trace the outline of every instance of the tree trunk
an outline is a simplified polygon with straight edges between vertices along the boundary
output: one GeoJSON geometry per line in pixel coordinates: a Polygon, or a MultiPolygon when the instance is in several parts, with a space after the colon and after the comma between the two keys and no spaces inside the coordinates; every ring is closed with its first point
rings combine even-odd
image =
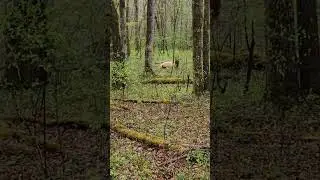
{"type": "Polygon", "coordinates": [[[127,56],[129,57],[131,52],[130,51],[130,45],[129,32],[129,28],[128,24],[130,21],[129,16],[130,18],[129,13],[129,0],[127,0],[126,7],[126,40],[127,52],[127,56]]]}
{"type": "Polygon", "coordinates": [[[221,0],[211,0],[210,3],[210,77],[209,75],[210,83],[210,145],[211,149],[210,154],[210,179],[214,180],[218,179],[217,171],[218,151],[218,130],[215,110],[215,106],[216,102],[213,101],[213,93],[214,71],[213,67],[214,51],[214,41],[213,43],[214,33],[215,23],[219,16],[221,7],[221,0]]]}
{"type": "Polygon", "coordinates": [[[209,66],[210,56],[209,58],[210,52],[210,13],[209,14],[210,8],[210,1],[208,0],[204,0],[204,16],[203,35],[203,77],[204,81],[203,86],[204,90],[209,90],[209,66]]]}
{"type": "Polygon", "coordinates": [[[167,30],[167,20],[166,22],[167,14],[167,1],[162,1],[162,7],[164,10],[163,16],[161,17],[162,27],[162,40],[161,44],[163,45],[161,45],[163,50],[165,51],[165,49],[168,53],[168,47],[166,38],[167,30]]]}
{"type": "Polygon", "coordinates": [[[113,55],[112,59],[122,60],[121,51],[121,47],[120,32],[119,27],[118,14],[114,4],[113,1],[112,1],[110,5],[110,11],[109,15],[110,21],[108,22],[111,28],[110,29],[110,33],[111,38],[113,55]]]}
{"type": "Polygon", "coordinates": [[[126,40],[127,42],[126,33],[126,16],[125,12],[126,6],[125,0],[120,0],[119,11],[120,9],[120,30],[121,46],[121,58],[126,59],[127,57],[127,45],[126,40]]]}
{"type": "Polygon", "coordinates": [[[135,16],[134,14],[135,20],[135,49],[137,54],[140,50],[140,45],[139,41],[140,37],[140,33],[139,18],[139,7],[138,0],[134,0],[135,12],[135,16]]]}
{"type": "MultiPolygon", "coordinates": [[[[112,17],[113,19],[112,11],[110,10],[111,11],[107,11],[106,16],[106,21],[105,38],[105,48],[104,46],[105,54],[104,53],[106,64],[109,64],[111,60],[111,43],[112,25],[112,17]]],[[[112,0],[107,0],[106,9],[107,9],[112,9],[112,0]]]]}
{"type": "MultiPolygon", "coordinates": [[[[106,93],[105,106],[106,112],[105,110],[106,122],[106,126],[109,131],[110,123],[110,76],[110,72],[111,52],[111,46],[110,48],[111,42],[112,24],[110,23],[114,20],[112,20],[112,10],[111,12],[112,6],[112,0],[107,0],[106,5],[106,9],[111,11],[107,11],[106,15],[106,19],[105,40],[105,52],[104,56],[105,56],[106,69],[104,77],[106,78],[105,81],[106,93]]],[[[102,151],[102,157],[104,157],[104,162],[109,162],[110,161],[109,146],[111,144],[103,144],[102,151]]],[[[110,141],[110,134],[108,133],[103,132],[101,133],[102,139],[102,141],[109,143],[110,141]]],[[[106,175],[106,179],[111,179],[110,174],[110,168],[105,168],[103,173],[106,175]]]]}
{"type": "Polygon", "coordinates": [[[297,0],[298,26],[300,31],[299,32],[299,56],[302,63],[301,72],[301,87],[308,92],[311,87],[317,91],[320,91],[320,83],[319,79],[320,79],[319,73],[320,67],[319,58],[319,42],[318,31],[317,14],[316,9],[317,11],[317,4],[316,0],[309,0],[307,1],[297,0]]]}
{"type": "Polygon", "coordinates": [[[193,64],[194,76],[193,89],[196,96],[200,96],[203,92],[203,78],[202,57],[202,46],[203,48],[202,39],[202,35],[203,15],[203,0],[193,0],[192,3],[193,31],[193,64]]]}
{"type": "Polygon", "coordinates": [[[294,24],[293,2],[291,1],[265,0],[266,10],[266,39],[267,45],[266,50],[266,54],[269,59],[269,64],[267,72],[267,83],[266,94],[265,98],[270,101],[278,105],[288,105],[292,104],[291,99],[289,96],[293,97],[297,97],[298,87],[297,74],[297,70],[295,60],[295,41],[290,37],[294,37],[295,33],[294,24]]]}
{"type": "Polygon", "coordinates": [[[248,8],[246,0],[243,1],[245,7],[245,11],[244,22],[244,26],[245,38],[248,52],[247,63],[247,71],[246,82],[244,88],[244,94],[248,92],[249,88],[250,81],[253,68],[254,49],[255,45],[255,35],[254,26],[254,22],[252,19],[251,24],[251,41],[249,41],[249,35],[247,25],[247,18],[248,8]]]}
{"type": "Polygon", "coordinates": [[[154,73],[151,66],[152,62],[153,48],[153,39],[155,23],[155,0],[148,0],[147,11],[147,25],[146,40],[145,59],[145,72],[153,75],[154,73]]]}
{"type": "MultiPolygon", "coordinates": [[[[219,71],[217,60],[215,56],[215,50],[214,37],[215,35],[214,30],[216,27],[214,26],[218,26],[218,18],[220,13],[221,5],[221,0],[214,0],[210,1],[210,56],[209,60],[210,58],[209,64],[210,62],[209,69],[209,80],[210,92],[213,93],[211,90],[212,89],[213,91],[214,87],[215,79],[215,74],[219,75],[218,74],[217,72],[219,71]],[[215,68],[216,66],[216,70],[215,68]]],[[[219,82],[218,84],[218,88],[220,86],[219,82]]],[[[220,81],[220,79],[218,78],[216,79],[220,81]]]]}
{"type": "Polygon", "coordinates": [[[160,35],[161,39],[158,46],[159,46],[159,50],[161,53],[165,53],[166,48],[167,50],[166,43],[166,21],[167,23],[166,16],[166,1],[159,1],[157,14],[156,16],[156,20],[157,28],[159,32],[159,37],[160,35]]]}

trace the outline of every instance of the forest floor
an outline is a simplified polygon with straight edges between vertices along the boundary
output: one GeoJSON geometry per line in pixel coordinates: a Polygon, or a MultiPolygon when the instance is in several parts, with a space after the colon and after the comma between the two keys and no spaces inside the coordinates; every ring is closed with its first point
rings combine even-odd
{"type": "MultiPolygon", "coordinates": [[[[214,92],[214,99],[215,115],[218,131],[216,147],[210,146],[218,152],[215,160],[216,164],[216,175],[218,179],[320,179],[319,143],[320,138],[319,129],[320,108],[315,100],[311,100],[298,106],[294,105],[286,111],[285,117],[281,117],[274,107],[264,103],[262,98],[265,88],[265,74],[254,70],[249,88],[249,92],[244,95],[243,91],[246,77],[245,71],[234,72],[228,70],[224,72],[233,78],[228,80],[228,86],[224,95],[217,91],[214,92]]],[[[151,147],[141,142],[127,138],[114,130],[111,134],[111,174],[116,179],[151,179],[209,179],[210,175],[209,160],[209,151],[199,147],[209,146],[210,142],[209,115],[209,94],[205,95],[199,99],[192,95],[192,85],[180,84],[141,84],[142,76],[137,70],[143,68],[143,62],[138,58],[133,58],[128,64],[127,72],[129,79],[128,86],[125,91],[111,91],[111,99],[122,99],[153,100],[160,101],[174,98],[180,103],[176,104],[132,102],[126,102],[115,100],[111,101],[111,125],[119,123],[131,130],[163,138],[173,144],[188,145],[189,149],[185,154],[157,147],[151,147]]],[[[170,75],[170,70],[161,70],[155,64],[154,68],[157,74],[163,77],[179,77],[185,80],[188,74],[192,77],[192,61],[188,55],[181,52],[182,62],[179,70],[170,75]]],[[[168,57],[158,57],[156,61],[160,62],[168,57]]]]}
{"type": "MultiPolygon", "coordinates": [[[[267,111],[258,104],[250,104],[242,102],[238,102],[220,112],[218,116],[223,123],[218,125],[219,129],[217,149],[218,153],[217,176],[221,179],[310,179],[320,179],[319,169],[320,165],[319,158],[319,143],[320,136],[316,133],[318,124],[316,120],[307,125],[307,121],[297,129],[292,128],[292,124],[274,126],[277,117],[269,111],[269,115],[263,114],[267,111]]],[[[188,152],[187,156],[175,161],[169,161],[182,156],[180,153],[150,146],[124,137],[112,131],[111,144],[111,166],[113,175],[117,179],[125,179],[129,177],[136,179],[209,179],[209,158],[198,152],[194,153],[188,152]]],[[[197,147],[209,146],[209,111],[207,102],[191,105],[177,105],[172,108],[167,124],[167,139],[178,144],[188,144],[197,147]]],[[[116,101],[112,105],[112,123],[119,122],[139,132],[152,134],[161,137],[168,111],[169,104],[148,104],[116,101]]],[[[312,114],[319,118],[319,115],[312,114]]]]}
{"type": "MultiPolygon", "coordinates": [[[[99,135],[96,131],[70,123],[59,126],[52,125],[47,127],[46,131],[47,147],[46,145],[47,153],[47,168],[49,179],[60,179],[65,178],[70,179],[100,179],[106,166],[106,162],[101,162],[101,150],[98,142],[100,142],[99,135]],[[60,151],[59,143],[64,144],[60,151]],[[60,128],[61,135],[58,134],[60,128]]],[[[0,179],[4,180],[8,179],[44,179],[43,162],[42,164],[44,158],[41,152],[43,149],[42,145],[38,146],[34,144],[35,140],[39,142],[41,135],[32,137],[38,137],[33,139],[25,125],[18,121],[15,122],[10,119],[1,119],[0,162],[1,166],[0,171],[0,179]]],[[[38,123],[37,129],[42,129],[38,123]]]]}
{"type": "MultiPolygon", "coordinates": [[[[209,105],[205,102],[200,102],[191,104],[161,104],[137,103],[116,101],[112,102],[111,115],[111,124],[120,123],[131,129],[142,133],[146,133],[163,138],[165,131],[167,141],[173,144],[184,145],[191,147],[209,147],[209,105]]],[[[143,143],[132,140],[122,136],[115,132],[112,132],[111,143],[111,166],[113,175],[119,179],[125,179],[129,177],[133,179],[174,179],[178,178],[197,179],[209,179],[209,160],[208,155],[209,151],[196,152],[185,154],[156,147],[151,147],[143,143]],[[193,157],[197,156],[195,162],[191,162],[193,157]]]]}
{"type": "Polygon", "coordinates": [[[225,123],[218,125],[217,148],[218,154],[217,177],[229,179],[319,179],[320,175],[319,171],[320,167],[320,148],[319,119],[320,115],[319,106],[312,106],[315,110],[311,110],[307,107],[302,105],[287,111],[286,117],[280,121],[279,116],[274,112],[270,106],[266,106],[258,103],[247,103],[244,101],[235,103],[228,108],[226,108],[218,115],[219,121],[225,123]]]}

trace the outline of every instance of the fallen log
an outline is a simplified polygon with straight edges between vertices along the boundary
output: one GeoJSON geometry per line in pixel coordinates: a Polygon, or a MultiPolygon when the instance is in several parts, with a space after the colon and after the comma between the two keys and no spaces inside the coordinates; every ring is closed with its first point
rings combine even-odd
{"type": "Polygon", "coordinates": [[[144,84],[192,84],[192,80],[185,79],[179,78],[171,77],[169,78],[155,78],[147,80],[142,82],[144,84]]]}
{"type": "Polygon", "coordinates": [[[185,150],[183,146],[170,144],[167,142],[162,138],[145,133],[141,133],[134,130],[132,130],[120,124],[117,124],[113,126],[112,127],[111,129],[123,136],[128,138],[134,140],[144,143],[151,146],[163,148],[168,150],[179,151],[177,152],[182,152],[185,150]]]}

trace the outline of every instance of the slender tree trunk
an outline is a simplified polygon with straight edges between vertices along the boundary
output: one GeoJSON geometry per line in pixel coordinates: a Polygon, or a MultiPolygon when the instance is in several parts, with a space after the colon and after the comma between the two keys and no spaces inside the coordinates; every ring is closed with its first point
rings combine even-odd
{"type": "Polygon", "coordinates": [[[152,65],[153,47],[154,42],[153,41],[154,32],[155,22],[155,0],[148,0],[147,13],[147,27],[146,40],[145,59],[145,72],[153,75],[154,73],[152,69],[152,65]]]}
{"type": "MultiPolygon", "coordinates": [[[[180,28],[179,26],[180,35],[184,34],[182,33],[187,33],[187,30],[185,29],[183,29],[184,18],[182,17],[186,16],[184,14],[184,5],[182,5],[181,10],[180,16],[183,18],[180,18],[180,28]]],[[[183,40],[184,39],[180,38],[179,48],[183,50],[187,50],[186,49],[184,46],[183,40]]]]}
{"type": "MultiPolygon", "coordinates": [[[[176,34],[178,22],[179,13],[180,13],[181,0],[178,0],[178,1],[177,5],[175,0],[174,5],[173,11],[174,11],[172,23],[173,23],[173,35],[172,52],[173,52],[172,57],[172,63],[175,63],[176,59],[175,53],[176,51],[176,34]]],[[[172,75],[173,71],[173,66],[172,66],[170,75],[172,75]]]]}
{"type": "Polygon", "coordinates": [[[245,11],[244,24],[245,37],[248,53],[249,54],[247,58],[247,72],[246,81],[244,89],[244,93],[247,93],[249,89],[249,85],[250,83],[253,66],[254,51],[255,43],[255,35],[254,26],[254,22],[252,19],[251,26],[251,39],[249,42],[249,35],[247,25],[247,16],[248,8],[246,0],[242,1],[244,2],[245,9],[243,10],[245,11]]]}
{"type": "Polygon", "coordinates": [[[126,59],[127,57],[127,45],[126,40],[127,42],[126,33],[126,16],[125,12],[126,6],[125,0],[120,0],[120,4],[119,8],[120,12],[120,30],[121,46],[121,54],[123,59],[126,59]]]}
{"type": "Polygon", "coordinates": [[[138,0],[134,0],[135,12],[135,24],[136,22],[135,27],[135,49],[137,54],[140,50],[140,45],[139,41],[140,37],[140,32],[139,17],[139,7],[138,0]]]}
{"type": "Polygon", "coordinates": [[[161,53],[165,53],[165,50],[167,50],[166,33],[166,21],[167,23],[166,16],[166,11],[167,11],[166,7],[167,1],[159,1],[158,7],[159,11],[157,11],[157,17],[159,17],[160,18],[156,19],[159,32],[159,34],[161,37],[161,41],[159,43],[159,49],[161,53]]]}
{"type": "Polygon", "coordinates": [[[203,92],[203,78],[202,57],[202,46],[203,48],[202,39],[202,35],[203,15],[203,0],[193,0],[192,3],[193,31],[193,66],[194,74],[193,89],[196,96],[200,96],[203,92]]]}
{"type": "Polygon", "coordinates": [[[127,45],[126,43],[127,49],[127,56],[129,57],[131,52],[130,47],[129,28],[128,23],[130,22],[129,9],[129,0],[127,0],[126,5],[126,41],[127,45]]]}
{"type": "MultiPolygon", "coordinates": [[[[109,130],[110,124],[110,72],[111,52],[111,46],[110,48],[111,42],[111,37],[112,29],[111,31],[112,24],[109,22],[113,22],[112,17],[113,17],[111,12],[112,6],[112,0],[107,0],[106,4],[107,14],[106,12],[105,41],[105,45],[104,50],[105,48],[105,55],[104,53],[106,66],[105,77],[106,96],[105,103],[105,117],[106,123],[105,121],[107,128],[105,129],[109,130]]],[[[102,153],[103,161],[105,162],[109,162],[110,160],[110,135],[109,133],[101,132],[101,136],[102,136],[101,140],[102,142],[106,142],[107,144],[103,143],[101,148],[103,152],[100,153],[102,153]]],[[[108,165],[106,165],[104,170],[103,171],[106,177],[105,178],[107,179],[111,179],[110,174],[110,169],[108,165]]]]}
{"type": "MultiPolygon", "coordinates": [[[[141,28],[143,33],[141,34],[147,34],[147,28],[144,24],[143,26],[144,23],[142,23],[148,20],[144,17],[147,17],[147,9],[148,1],[146,0],[147,1],[142,1],[144,2],[142,6],[143,6],[142,11],[143,9],[142,14],[143,19],[141,21],[140,28],[140,30],[141,28]]],[[[140,42],[140,58],[141,60],[143,54],[142,47],[142,43],[143,45],[142,37],[139,42],[140,42]]],[[[145,44],[146,42],[148,40],[145,40],[145,44]]]]}
{"type": "Polygon", "coordinates": [[[210,44],[209,46],[210,40],[210,12],[209,14],[210,8],[210,0],[204,0],[204,16],[203,35],[203,76],[204,81],[203,86],[204,90],[209,90],[209,66],[210,56],[209,58],[210,52],[210,44]]]}
{"type": "MultiPolygon", "coordinates": [[[[255,43],[254,34],[254,23],[252,19],[251,26],[251,41],[249,44],[249,39],[247,30],[247,26],[245,23],[245,34],[247,47],[249,55],[248,54],[247,65],[247,70],[246,81],[244,91],[244,93],[247,93],[249,89],[250,79],[251,81],[251,76],[253,68],[254,52],[255,43]]],[[[245,22],[246,24],[246,19],[245,22]]]]}
{"type": "Polygon", "coordinates": [[[112,49],[113,53],[113,57],[111,58],[118,60],[123,60],[121,53],[121,45],[119,25],[119,20],[118,22],[119,17],[115,6],[113,2],[114,1],[111,1],[110,8],[110,19],[111,19],[108,23],[110,24],[111,30],[110,29],[111,35],[112,49]]]}
{"type": "Polygon", "coordinates": [[[210,154],[210,179],[215,180],[219,179],[218,178],[217,170],[218,152],[218,132],[216,115],[215,110],[216,106],[216,102],[213,101],[213,93],[214,71],[213,67],[214,51],[214,43],[213,41],[214,37],[214,33],[215,23],[217,20],[220,14],[221,4],[221,0],[210,0],[210,79],[210,131],[210,145],[211,149],[210,154]]]}
{"type": "Polygon", "coordinates": [[[163,30],[162,33],[162,45],[163,49],[167,51],[168,53],[168,47],[166,38],[167,28],[167,20],[166,22],[167,14],[167,1],[163,1],[162,4],[163,4],[164,12],[163,16],[161,21],[162,21],[163,30]]]}
{"type": "MultiPolygon", "coordinates": [[[[172,46],[173,56],[172,58],[174,63],[175,59],[175,55],[176,45],[176,37],[177,21],[178,19],[181,1],[182,0],[178,0],[178,5],[175,0],[174,2],[173,13],[172,23],[174,24],[172,24],[173,28],[173,39],[172,46]]],[[[172,71],[171,72],[172,74],[172,71]]]]}

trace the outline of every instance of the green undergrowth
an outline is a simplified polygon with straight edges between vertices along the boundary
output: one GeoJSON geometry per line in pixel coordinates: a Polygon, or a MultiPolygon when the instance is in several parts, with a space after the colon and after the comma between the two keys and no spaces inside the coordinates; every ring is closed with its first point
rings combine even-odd
{"type": "MultiPolygon", "coordinates": [[[[131,57],[126,62],[124,72],[118,72],[124,76],[126,76],[126,88],[117,90],[115,89],[111,91],[111,97],[114,98],[139,99],[152,99],[159,100],[170,99],[174,96],[177,100],[190,99],[195,98],[192,94],[193,87],[191,83],[187,85],[188,75],[192,83],[193,75],[192,51],[177,51],[174,57],[182,59],[178,69],[163,69],[159,68],[159,63],[168,60],[172,60],[172,54],[160,54],[156,53],[153,59],[153,69],[155,73],[155,77],[150,75],[146,76],[144,72],[144,57],[141,58],[137,56],[135,52],[131,52],[131,57]],[[153,84],[144,84],[146,83],[155,83],[153,84]]],[[[222,76],[230,76],[237,79],[233,82],[229,82],[227,89],[227,93],[222,95],[217,95],[217,102],[224,104],[226,102],[230,102],[229,99],[235,99],[243,97],[242,93],[245,81],[245,72],[237,73],[225,71],[226,72],[222,72],[222,76]]],[[[263,82],[264,78],[262,73],[254,71],[247,97],[253,96],[255,98],[261,95],[262,88],[264,88],[264,84],[263,82]]],[[[220,55],[224,58],[220,58],[222,62],[229,62],[232,57],[231,53],[225,52],[220,55]]],[[[111,64],[111,68],[115,67],[117,63],[113,62],[111,64]]],[[[245,55],[241,54],[236,56],[242,59],[245,55]]],[[[114,78],[112,74],[110,78],[114,78]]],[[[116,79],[121,75],[117,75],[116,79]]]]}
{"type": "MultiPolygon", "coordinates": [[[[195,97],[192,93],[193,88],[192,84],[144,84],[145,81],[164,79],[172,81],[177,79],[182,80],[193,79],[192,66],[192,51],[177,51],[176,56],[180,58],[180,64],[178,69],[173,69],[172,74],[170,69],[159,69],[160,62],[170,59],[170,54],[155,54],[153,61],[153,69],[157,76],[146,76],[144,73],[144,58],[137,57],[133,51],[125,66],[126,81],[126,88],[117,90],[113,89],[111,92],[111,99],[126,99],[137,100],[138,104],[132,105],[127,105],[129,109],[125,110],[131,114],[122,117],[122,114],[118,117],[114,119],[114,123],[122,123],[131,129],[138,132],[149,133],[155,136],[163,137],[163,133],[164,123],[166,123],[166,137],[169,141],[179,139],[190,141],[196,140],[194,137],[202,139],[206,142],[208,137],[201,133],[208,132],[206,122],[202,119],[208,119],[204,115],[209,113],[205,106],[209,105],[209,93],[205,93],[203,97],[199,98],[195,97]],[[140,115],[143,117],[136,117],[134,113],[138,115],[141,113],[151,113],[153,112],[144,112],[144,105],[140,105],[142,100],[169,101],[177,101],[182,104],[187,103],[191,104],[187,108],[180,106],[178,116],[168,120],[161,118],[154,118],[148,115],[140,115]],[[142,110],[134,110],[140,108],[142,110]]],[[[237,102],[245,100],[251,102],[260,102],[264,89],[264,74],[254,71],[248,94],[243,95],[243,91],[245,83],[245,72],[236,73],[228,71],[223,71],[222,74],[227,76],[238,77],[238,79],[228,79],[227,91],[223,94],[218,91],[214,91],[214,99],[217,118],[219,126],[229,126],[226,120],[221,118],[226,109],[233,106],[237,102]]],[[[209,156],[204,152],[200,151],[191,152],[185,159],[186,164],[182,165],[174,174],[174,179],[209,179],[209,156]]],[[[134,145],[130,146],[126,145],[126,149],[121,148],[117,149],[115,148],[111,149],[112,163],[114,176],[118,179],[129,177],[130,172],[124,174],[128,175],[120,177],[123,171],[122,166],[131,158],[136,158],[141,155],[141,152],[135,152],[134,145]]],[[[126,142],[129,144],[137,142],[130,142],[125,138],[117,138],[112,140],[113,146],[117,147],[124,146],[123,143],[126,142]]],[[[142,176],[137,179],[147,179],[146,172],[140,169],[134,163],[136,174],[142,176]]],[[[149,163],[145,168],[151,171],[152,167],[149,163]]],[[[136,163],[146,164],[140,158],[136,163]]],[[[120,102],[112,101],[112,103],[121,104],[120,102]]],[[[150,108],[151,104],[144,104],[150,108]]],[[[165,107],[163,109],[158,111],[166,111],[165,107]]],[[[111,63],[111,69],[115,64],[111,63]]],[[[148,155],[146,159],[153,157],[148,155]]],[[[144,153],[149,154],[146,150],[144,153]]],[[[159,105],[151,105],[156,107],[159,105]]]]}
{"type": "Polygon", "coordinates": [[[151,179],[152,173],[151,168],[152,170],[152,166],[150,160],[148,159],[147,152],[143,152],[139,153],[134,150],[134,146],[127,141],[128,140],[121,141],[120,142],[118,138],[117,141],[111,141],[111,145],[110,152],[111,150],[110,163],[110,168],[111,166],[110,172],[113,179],[126,179],[129,177],[139,179],[151,179]]]}
{"type": "MultiPolygon", "coordinates": [[[[178,69],[173,69],[172,74],[171,73],[171,69],[162,69],[158,67],[158,63],[171,58],[166,54],[156,54],[153,61],[153,69],[156,75],[155,77],[149,76],[144,75],[144,57],[141,58],[135,55],[137,53],[131,52],[132,56],[126,61],[125,66],[125,72],[122,72],[127,75],[126,79],[127,87],[123,90],[121,89],[117,90],[115,89],[111,91],[111,98],[141,99],[169,100],[173,97],[178,98],[189,97],[192,92],[192,84],[187,85],[182,83],[178,84],[144,84],[144,82],[151,79],[156,78],[171,79],[163,81],[171,81],[175,78],[180,79],[177,81],[186,81],[188,76],[192,79],[192,56],[191,51],[177,51],[175,56],[182,59],[178,69]]],[[[116,67],[116,63],[112,61],[111,65],[111,69],[116,67]]],[[[111,73],[111,79],[113,76],[111,73]]],[[[117,75],[118,77],[122,75],[117,75]]]]}

